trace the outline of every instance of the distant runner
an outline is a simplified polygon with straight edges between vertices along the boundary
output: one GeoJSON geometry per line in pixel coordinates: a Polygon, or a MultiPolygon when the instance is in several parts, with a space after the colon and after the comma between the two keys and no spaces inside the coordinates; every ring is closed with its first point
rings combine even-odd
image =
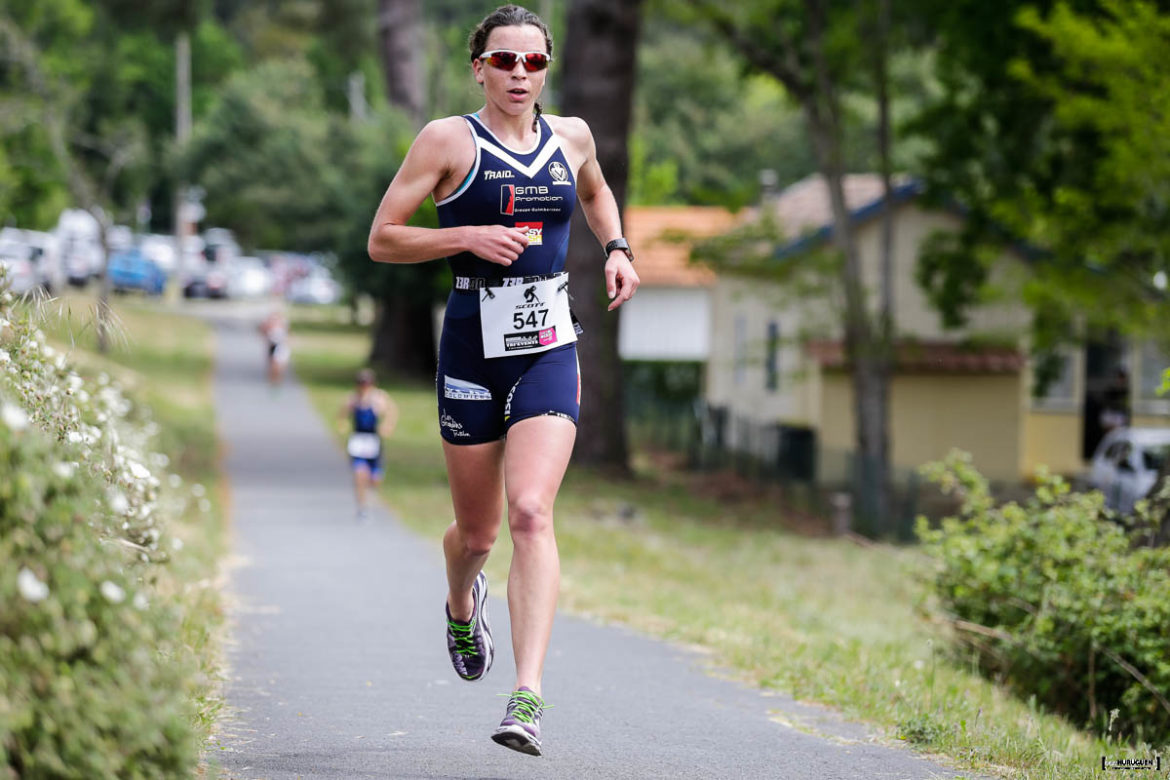
{"type": "Polygon", "coordinates": [[[282,382],[290,357],[288,320],[280,310],[274,310],[263,320],[259,327],[260,332],[265,337],[267,352],[267,375],[269,383],[274,387],[282,382]]]}
{"type": "Polygon", "coordinates": [[[391,435],[397,422],[398,410],[396,405],[387,393],[375,387],[375,375],[371,369],[363,369],[357,373],[355,391],[350,395],[340,412],[342,431],[348,430],[347,452],[351,460],[354,484],[357,519],[364,522],[368,515],[368,493],[371,487],[376,488],[383,476],[382,455],[382,440],[391,435]]]}

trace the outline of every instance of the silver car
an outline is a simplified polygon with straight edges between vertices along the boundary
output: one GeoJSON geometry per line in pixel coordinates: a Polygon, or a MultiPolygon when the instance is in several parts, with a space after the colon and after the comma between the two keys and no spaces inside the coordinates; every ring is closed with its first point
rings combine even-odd
{"type": "Polygon", "coordinates": [[[1155,483],[1160,469],[1170,454],[1170,428],[1118,428],[1108,433],[1099,444],[1091,462],[1087,481],[1090,488],[1099,490],[1104,494],[1106,506],[1124,515],[1132,513],[1136,502],[1147,495],[1155,483]]]}

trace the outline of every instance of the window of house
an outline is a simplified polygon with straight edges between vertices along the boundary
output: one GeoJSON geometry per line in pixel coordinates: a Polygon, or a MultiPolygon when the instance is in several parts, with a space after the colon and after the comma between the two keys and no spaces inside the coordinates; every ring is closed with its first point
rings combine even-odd
{"type": "Polygon", "coordinates": [[[733,380],[735,385],[742,385],[746,379],[747,359],[747,337],[746,318],[742,315],[736,315],[734,322],[733,367],[733,380]]]}
{"type": "Polygon", "coordinates": [[[777,391],[779,386],[779,360],[780,338],[779,324],[775,321],[770,321],[767,325],[766,348],[766,364],[765,386],[768,391],[777,391]]]}
{"type": "Polygon", "coordinates": [[[1164,371],[1170,367],[1170,357],[1153,342],[1146,342],[1142,347],[1140,353],[1137,396],[1140,411],[1159,413],[1170,408],[1170,395],[1158,395],[1162,384],[1164,371]]]}
{"type": "Polygon", "coordinates": [[[1072,349],[1062,349],[1037,356],[1033,362],[1032,375],[1033,404],[1036,408],[1057,410],[1074,408],[1077,404],[1075,393],[1076,387],[1075,374],[1077,363],[1072,349]]]}

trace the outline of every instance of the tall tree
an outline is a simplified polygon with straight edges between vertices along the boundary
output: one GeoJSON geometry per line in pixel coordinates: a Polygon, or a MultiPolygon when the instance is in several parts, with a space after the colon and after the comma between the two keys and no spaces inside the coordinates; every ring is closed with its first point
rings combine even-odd
{"type": "MultiPolygon", "coordinates": [[[[579,116],[589,124],[596,142],[597,158],[620,207],[625,205],[629,158],[627,146],[633,102],[637,43],[641,24],[641,0],[574,0],[570,8],[563,60],[562,103],[564,114],[579,116]]],[[[625,433],[621,365],[618,353],[618,318],[607,312],[603,256],[579,209],[574,219],[566,263],[577,292],[576,312],[586,333],[578,345],[582,360],[581,421],[574,456],[578,461],[624,471],[628,470],[627,442],[625,433]]]]}
{"type": "MultiPolygon", "coordinates": [[[[752,69],[776,78],[802,108],[818,167],[827,183],[833,220],[832,243],[841,257],[839,279],[845,304],[842,323],[846,356],[851,367],[861,511],[872,521],[882,522],[889,514],[889,455],[888,404],[892,359],[892,284],[885,280],[881,286],[882,300],[876,313],[870,310],[863,281],[860,257],[844,194],[844,176],[846,172],[845,121],[842,93],[869,73],[879,82],[880,128],[888,128],[887,100],[885,94],[888,9],[879,7],[873,29],[878,37],[873,70],[868,72],[862,58],[861,21],[856,4],[842,5],[826,0],[763,0],[738,7],[709,0],[691,0],[691,7],[734,45],[752,69]]],[[[881,142],[888,194],[889,139],[885,136],[881,142]]],[[[889,274],[891,243],[884,240],[883,273],[889,274]]]]}
{"type": "Polygon", "coordinates": [[[425,117],[424,93],[422,76],[423,66],[419,53],[421,49],[419,43],[422,37],[422,12],[420,0],[378,0],[378,31],[387,95],[390,103],[406,112],[418,129],[422,127],[425,117]]]}

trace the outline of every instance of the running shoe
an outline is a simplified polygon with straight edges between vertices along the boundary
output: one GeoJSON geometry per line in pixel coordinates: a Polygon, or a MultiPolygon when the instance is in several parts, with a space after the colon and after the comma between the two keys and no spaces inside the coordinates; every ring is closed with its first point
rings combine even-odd
{"type": "Polygon", "coordinates": [[[540,721],[545,705],[544,701],[527,687],[521,687],[512,693],[508,702],[505,716],[500,725],[492,735],[494,741],[513,750],[535,756],[541,756],[540,721]]]}
{"type": "Polygon", "coordinates": [[[478,680],[486,674],[492,665],[494,654],[494,648],[487,613],[487,599],[488,587],[486,575],[481,570],[472,586],[473,611],[470,621],[466,623],[452,619],[449,608],[446,606],[447,624],[447,643],[450,656],[454,669],[462,679],[470,681],[478,680]]]}

